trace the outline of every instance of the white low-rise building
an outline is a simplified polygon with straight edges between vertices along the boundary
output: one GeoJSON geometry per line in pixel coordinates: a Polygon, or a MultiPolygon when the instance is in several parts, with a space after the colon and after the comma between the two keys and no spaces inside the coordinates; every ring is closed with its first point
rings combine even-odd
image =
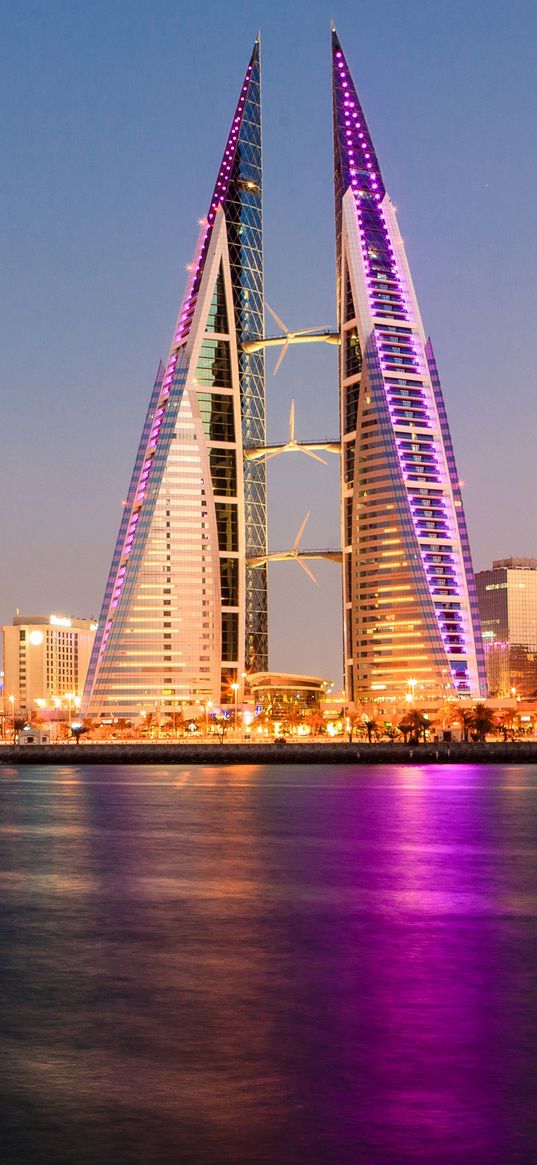
{"type": "Polygon", "coordinates": [[[4,690],[4,717],[11,717],[19,715],[33,718],[41,712],[45,719],[47,711],[64,712],[69,719],[77,711],[83,691],[97,625],[94,621],[56,614],[23,616],[17,613],[11,625],[3,626],[4,690]]]}

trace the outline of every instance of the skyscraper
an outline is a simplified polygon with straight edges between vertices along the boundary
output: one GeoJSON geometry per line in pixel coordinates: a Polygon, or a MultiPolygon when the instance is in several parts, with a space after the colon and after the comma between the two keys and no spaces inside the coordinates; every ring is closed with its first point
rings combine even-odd
{"type": "Polygon", "coordinates": [[[460,489],[441,389],[431,344],[426,338],[394,210],[386,191],[367,124],[336,32],[332,34],[338,318],[341,333],[340,382],[341,473],[345,680],[348,699],[400,698],[410,691],[434,698],[456,694],[486,695],[485,673],[473,573],[460,489]]]}
{"type": "Polygon", "coordinates": [[[519,696],[533,696],[537,691],[537,559],[510,557],[492,562],[492,569],[481,571],[475,575],[483,635],[489,695],[503,697],[515,693],[519,696]]]}
{"type": "Polygon", "coordinates": [[[246,72],[206,219],[202,221],[198,244],[165,367],[160,364],[147,413],[108,580],[84,695],[83,710],[90,715],[109,712],[122,717],[157,706],[165,712],[181,703],[232,702],[229,689],[247,667],[259,671],[267,668],[267,564],[247,569],[247,559],[266,552],[266,484],[264,459],[244,460],[243,448],[265,445],[264,351],[244,352],[242,342],[263,337],[263,282],[260,58],[257,40],[246,72]]]}

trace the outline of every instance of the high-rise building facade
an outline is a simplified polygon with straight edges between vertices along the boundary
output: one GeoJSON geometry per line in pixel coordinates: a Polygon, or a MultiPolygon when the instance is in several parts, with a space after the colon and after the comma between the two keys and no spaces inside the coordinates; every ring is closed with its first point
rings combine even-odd
{"type": "Polygon", "coordinates": [[[66,709],[71,703],[73,711],[80,704],[98,624],[90,620],[56,614],[27,616],[16,614],[12,624],[3,626],[4,689],[4,712],[12,711],[34,717],[42,707],[53,707],[55,701],[66,709]]]}
{"type": "Polygon", "coordinates": [[[245,669],[267,669],[267,566],[247,567],[247,560],[267,552],[265,460],[244,459],[243,449],[265,445],[264,353],[243,351],[243,342],[264,337],[263,277],[261,110],[259,40],[255,43],[243,83],[208,212],[201,232],[166,364],[159,367],[143,431],[104,598],[82,706],[86,714],[130,716],[148,707],[167,709],[194,702],[233,703],[232,682],[240,682],[245,669]]]}
{"type": "MultiPolygon", "coordinates": [[[[257,41],[247,70],[165,365],[158,367],[106,589],[83,702],[85,713],[130,716],[155,705],[170,710],[182,703],[233,703],[244,673],[267,671],[267,549],[264,345],[277,341],[264,337],[260,61],[257,41]]],[[[399,699],[411,690],[428,698],[486,694],[486,679],[475,586],[461,496],[444,404],[431,345],[425,334],[394,210],[384,187],[374,148],[336,32],[332,37],[338,297],[338,329],[329,337],[340,343],[341,520],[342,532],[345,683],[347,701],[399,699]]],[[[304,333],[281,338],[286,347],[292,338],[327,340],[304,333]]]]}
{"type": "Polygon", "coordinates": [[[485,652],[489,696],[506,697],[514,693],[519,696],[534,696],[537,692],[537,559],[511,557],[493,562],[492,569],[476,572],[476,584],[485,652]]]}
{"type": "Polygon", "coordinates": [[[437,370],[430,341],[426,338],[394,210],[386,191],[368,127],[336,32],[332,36],[338,308],[340,335],[340,416],[345,681],[348,700],[401,699],[412,683],[415,694],[433,698],[487,693],[475,587],[460,488],[437,370]]]}

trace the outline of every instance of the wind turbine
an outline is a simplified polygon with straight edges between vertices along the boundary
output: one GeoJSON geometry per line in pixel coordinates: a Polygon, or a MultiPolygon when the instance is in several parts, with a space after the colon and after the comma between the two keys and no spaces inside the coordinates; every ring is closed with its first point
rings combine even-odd
{"type": "Polygon", "coordinates": [[[310,568],[300,555],[300,542],[311,513],[310,510],[306,515],[298,531],[290,551],[288,551],[286,556],[290,558],[295,558],[298,564],[315,584],[318,585],[317,580],[310,568]]]}
{"type": "Polygon", "coordinates": [[[329,557],[335,561],[341,561],[341,553],[336,551],[318,552],[300,551],[300,544],[305,528],[310,516],[311,510],[306,515],[298,531],[291,548],[285,551],[269,552],[263,555],[247,558],[248,567],[255,567],[269,562],[295,560],[313,582],[318,585],[315,576],[304,560],[304,557],[329,557]]]}
{"type": "Polygon", "coordinates": [[[294,331],[289,330],[285,324],[265,300],[267,309],[274,320],[285,336],[283,346],[273,371],[273,375],[277,374],[291,342],[300,342],[302,337],[315,336],[320,339],[324,339],[323,331],[320,327],[316,327],[294,331]]]}
{"type": "Polygon", "coordinates": [[[295,409],[294,400],[291,403],[289,430],[289,441],[284,444],[266,452],[265,456],[267,460],[283,453],[296,451],[301,452],[310,457],[325,465],[327,464],[326,460],[313,451],[308,443],[302,443],[298,442],[295,436],[295,409]]]}

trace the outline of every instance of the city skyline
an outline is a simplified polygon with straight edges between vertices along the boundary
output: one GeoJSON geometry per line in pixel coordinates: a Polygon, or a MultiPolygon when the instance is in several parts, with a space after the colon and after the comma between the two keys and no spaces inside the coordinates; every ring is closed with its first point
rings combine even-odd
{"type": "MultiPolygon", "coordinates": [[[[200,124],[197,171],[170,160],[190,147],[174,101],[165,106],[164,128],[171,138],[156,208],[147,199],[139,204],[121,181],[121,167],[133,163],[134,138],[123,156],[118,125],[105,126],[98,106],[92,147],[97,177],[105,161],[114,178],[107,193],[119,196],[107,214],[106,198],[94,212],[84,198],[75,215],[59,147],[67,141],[69,158],[76,170],[77,142],[51,120],[45,123],[44,140],[57,143],[60,172],[35,167],[36,115],[26,138],[29,161],[11,140],[16,176],[31,161],[36,202],[25,193],[16,208],[7,197],[11,235],[5,420],[12,439],[5,458],[5,500],[3,622],[9,622],[15,609],[62,608],[84,616],[97,614],[136,441],[147,402],[147,385],[171,324],[181,262],[190,252],[194,216],[204,213],[214,163],[234,101],[234,83],[255,29],[247,30],[223,80],[219,62],[203,88],[218,105],[214,138],[209,140],[207,108],[200,124]],[[185,205],[174,217],[186,220],[171,248],[170,187],[185,205]],[[120,443],[125,452],[111,471],[111,453],[120,443]],[[88,247],[100,239],[102,248],[90,264],[88,247]],[[103,127],[106,158],[99,155],[99,127],[103,127]],[[56,197],[36,201],[43,188],[56,197]]],[[[410,142],[411,163],[388,143],[398,126],[381,99],[384,87],[401,85],[400,73],[379,72],[379,43],[367,25],[368,45],[352,31],[349,6],[342,5],[344,16],[334,14],[390,172],[389,185],[398,203],[403,195],[405,233],[428,331],[434,336],[461,475],[466,481],[465,503],[476,570],[503,553],[532,553],[536,537],[530,503],[532,466],[527,441],[530,373],[529,354],[515,342],[511,356],[493,345],[509,296],[517,308],[515,330],[531,317],[531,299],[519,253],[523,225],[516,230],[486,149],[508,147],[507,126],[499,122],[494,136],[483,122],[476,137],[487,147],[470,168],[466,139],[465,198],[474,217],[475,252],[465,235],[453,201],[462,164],[457,153],[465,127],[453,134],[442,182],[438,182],[440,160],[431,134],[410,142]],[[447,228],[439,239],[424,210],[430,191],[423,183],[432,181],[440,216],[447,228]],[[493,281],[491,267],[499,243],[502,279],[493,281]],[[515,395],[507,430],[503,411],[507,391],[515,395]],[[477,264],[481,253],[485,292],[480,292],[477,264]],[[490,230],[496,213],[503,233],[490,230]],[[454,246],[457,254],[447,263],[445,252],[454,246]],[[420,168],[420,150],[431,164],[420,168]],[[414,191],[413,173],[421,173],[414,191]]],[[[280,166],[295,195],[307,193],[308,214],[299,216],[286,192],[272,197],[267,244],[267,299],[292,327],[334,324],[333,235],[324,208],[330,195],[327,19],[305,20],[307,45],[317,43],[325,130],[310,132],[305,107],[317,102],[315,76],[299,70],[302,105],[297,105],[303,139],[280,124],[284,102],[277,89],[285,55],[271,28],[264,37],[266,96],[267,180],[276,193],[280,166]],[[289,140],[293,138],[300,180],[293,187],[289,140]],[[295,262],[288,265],[281,256],[295,246],[295,262]],[[302,264],[301,282],[295,283],[299,257],[302,264]],[[314,144],[325,160],[317,165],[314,144]]],[[[271,667],[292,667],[337,677],[341,652],[339,577],[333,566],[320,564],[317,590],[291,565],[270,567],[271,667]],[[317,625],[316,643],[302,641],[313,619],[317,625]],[[328,605],[337,617],[329,628],[322,616],[328,605]]],[[[337,419],[337,376],[334,354],[317,348],[300,359],[291,351],[276,381],[269,380],[269,441],[285,436],[290,398],[296,399],[298,439],[334,435],[337,419]],[[313,424],[307,398],[313,385],[321,419],[313,424]]],[[[339,528],[336,465],[323,469],[289,462],[269,474],[271,549],[289,547],[304,513],[306,495],[314,496],[309,543],[335,546],[339,528]]],[[[397,96],[412,124],[421,92],[411,75],[397,96]]],[[[147,102],[154,119],[149,85],[130,79],[135,113],[147,102]]],[[[530,187],[531,162],[521,157],[527,179],[517,188],[519,212],[530,187]]],[[[470,126],[481,110],[479,85],[466,106],[470,126]]],[[[504,48],[513,68],[521,45],[512,32],[504,48]]],[[[490,88],[498,42],[490,35],[490,72],[483,72],[490,88]]],[[[106,92],[113,108],[121,93],[120,78],[106,92]]],[[[465,25],[476,47],[480,15],[465,25]]],[[[136,53],[142,53],[143,18],[135,31],[136,53]]],[[[441,96],[435,95],[434,112],[444,117],[441,96]]],[[[52,107],[50,76],[43,107],[52,107]]],[[[144,169],[150,157],[142,134],[144,169]]]]}

